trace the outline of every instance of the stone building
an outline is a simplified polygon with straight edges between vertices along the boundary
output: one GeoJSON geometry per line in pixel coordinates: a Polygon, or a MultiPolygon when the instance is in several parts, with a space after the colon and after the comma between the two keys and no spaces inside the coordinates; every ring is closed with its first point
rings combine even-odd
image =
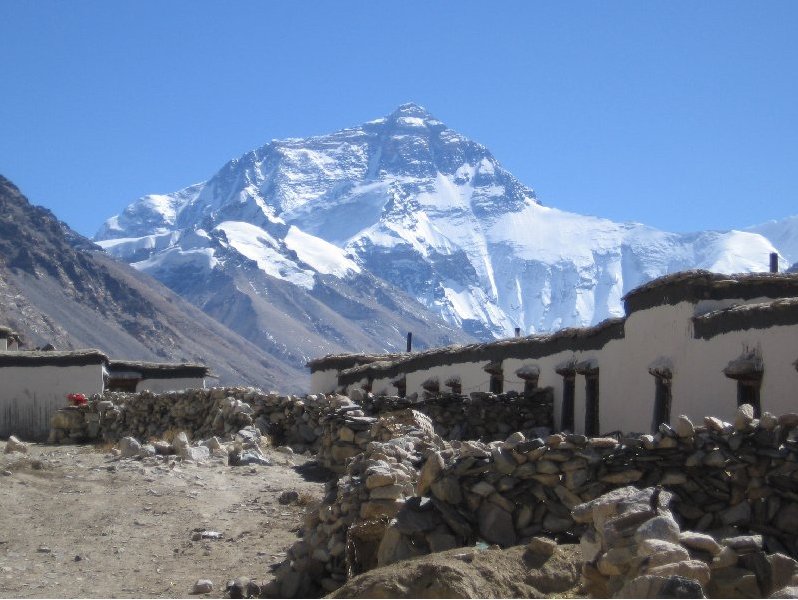
{"type": "Polygon", "coordinates": [[[682,414],[698,419],[708,414],[730,419],[741,402],[777,414],[797,411],[798,403],[793,387],[798,385],[798,274],[721,275],[704,271],[691,271],[665,276],[634,289],[623,298],[626,316],[605,321],[593,327],[565,329],[551,334],[514,338],[490,343],[450,347],[399,355],[335,355],[311,361],[312,392],[349,391],[355,387],[391,395],[433,394],[441,390],[467,394],[474,391],[522,391],[539,386],[554,388],[555,421],[562,429],[593,435],[614,431],[645,432],[682,414]]]}
{"type": "Polygon", "coordinates": [[[14,435],[30,440],[47,439],[52,415],[68,403],[67,394],[77,393],[86,395],[101,394],[104,390],[119,391],[139,391],[148,390],[156,393],[186,389],[201,389],[205,387],[205,378],[209,376],[209,369],[203,365],[184,363],[157,363],[134,361],[112,361],[102,352],[94,349],[70,351],[21,351],[9,349],[8,340],[18,341],[18,337],[8,328],[0,328],[0,439],[14,435]]]}
{"type": "Polygon", "coordinates": [[[106,380],[106,389],[110,391],[116,391],[137,392],[147,390],[156,393],[184,389],[205,389],[205,378],[209,376],[209,369],[205,365],[186,363],[157,363],[151,362],[111,360],[108,365],[106,380]]]}
{"type": "Polygon", "coordinates": [[[51,416],[67,403],[66,395],[70,393],[82,393],[88,395],[102,392],[104,388],[104,377],[109,358],[97,349],[76,351],[10,351],[0,352],[0,380],[2,384],[0,391],[0,438],[16,435],[28,440],[45,439],[49,432],[51,416]]]}

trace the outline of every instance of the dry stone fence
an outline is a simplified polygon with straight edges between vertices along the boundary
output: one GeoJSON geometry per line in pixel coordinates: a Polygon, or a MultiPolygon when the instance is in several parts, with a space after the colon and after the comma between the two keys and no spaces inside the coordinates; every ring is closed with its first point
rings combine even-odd
{"type": "Polygon", "coordinates": [[[540,546],[540,536],[558,541],[583,543],[585,587],[594,595],[656,595],[671,587],[733,597],[779,592],[791,586],[798,548],[798,414],[754,416],[751,406],[741,405],[733,424],[709,416],[697,424],[681,416],[673,427],[663,424],[655,435],[600,437],[544,432],[550,413],[550,394],[430,398],[413,404],[399,398],[376,398],[364,392],[352,398],[336,395],[284,396],[241,387],[161,394],[108,394],[92,398],[87,406],[66,408],[54,418],[53,440],[119,439],[125,436],[156,436],[180,428],[192,438],[228,434],[253,425],[277,442],[316,454],[320,462],[339,475],[328,483],[324,501],[308,510],[302,539],[291,547],[266,593],[284,597],[319,595],[335,590],[352,575],[406,558],[483,542],[504,547],[523,543],[540,546]],[[682,548],[650,548],[635,537],[640,527],[655,517],[665,518],[678,529],[662,539],[682,548]],[[666,552],[655,565],[638,560],[647,552],[666,552]],[[617,522],[617,532],[605,529],[610,517],[623,514],[636,515],[617,522]],[[501,423],[516,424],[521,432],[505,428],[501,423]],[[648,489],[643,500],[635,494],[648,489]]]}

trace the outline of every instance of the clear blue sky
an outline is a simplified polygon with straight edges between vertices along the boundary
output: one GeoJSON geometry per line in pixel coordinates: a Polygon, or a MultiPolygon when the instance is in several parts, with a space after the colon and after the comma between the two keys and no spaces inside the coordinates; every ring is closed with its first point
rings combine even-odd
{"type": "Polygon", "coordinates": [[[167,193],[209,177],[228,160],[275,138],[325,133],[384,115],[406,100],[422,104],[445,123],[485,145],[547,205],[618,220],[634,220],[672,231],[734,228],[798,213],[798,2],[639,2],[381,2],[29,1],[1,0],[0,9],[0,172],[17,183],[33,202],[47,206],[81,233],[92,235],[104,220],[144,193],[167,193]]]}

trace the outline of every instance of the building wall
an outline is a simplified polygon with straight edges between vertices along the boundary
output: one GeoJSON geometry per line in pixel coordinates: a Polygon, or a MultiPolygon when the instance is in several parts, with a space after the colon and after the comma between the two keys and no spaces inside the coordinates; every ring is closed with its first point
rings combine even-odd
{"type": "Polygon", "coordinates": [[[318,370],[311,373],[311,393],[332,393],[336,391],[338,387],[338,370],[334,368],[329,369],[318,370]]]}
{"type": "MultiPolygon", "coordinates": [[[[503,361],[504,391],[523,391],[524,383],[514,372],[523,365],[534,364],[540,368],[539,386],[554,388],[554,421],[559,427],[562,417],[563,379],[555,369],[566,361],[580,362],[594,358],[599,368],[599,409],[600,431],[651,432],[655,407],[656,379],[648,371],[653,365],[667,363],[671,368],[671,424],[683,413],[698,423],[708,414],[728,420],[733,419],[737,406],[737,382],[724,376],[723,369],[747,349],[758,349],[765,364],[761,390],[761,408],[776,414],[798,411],[795,390],[798,385],[798,374],[793,364],[798,358],[798,326],[790,325],[730,332],[706,340],[694,337],[692,317],[734,305],[759,303],[768,299],[758,298],[754,300],[735,300],[684,302],[635,311],[626,318],[623,338],[610,340],[599,350],[576,352],[565,351],[538,358],[508,358],[503,361]]],[[[488,391],[490,376],[484,369],[488,361],[450,364],[406,373],[407,393],[423,395],[422,383],[431,377],[438,377],[442,391],[449,391],[444,383],[450,376],[459,375],[464,395],[476,391],[488,391]]],[[[585,432],[586,378],[578,373],[575,380],[575,429],[578,434],[585,432]]],[[[395,394],[396,389],[387,378],[374,381],[373,391],[395,394]]]]}
{"type": "Polygon", "coordinates": [[[0,338],[0,351],[6,351],[9,349],[8,344],[8,339],[6,338],[0,338]]]}
{"type": "Polygon", "coordinates": [[[205,380],[200,376],[195,378],[169,378],[143,379],[139,381],[136,387],[136,392],[140,392],[146,390],[156,393],[189,389],[205,389],[205,380]]]}
{"type": "Polygon", "coordinates": [[[81,393],[88,395],[103,392],[103,365],[87,365],[66,367],[53,366],[1,367],[0,373],[0,438],[16,435],[25,440],[39,440],[46,439],[49,432],[51,418],[55,411],[68,403],[66,397],[67,393],[81,393]]]}

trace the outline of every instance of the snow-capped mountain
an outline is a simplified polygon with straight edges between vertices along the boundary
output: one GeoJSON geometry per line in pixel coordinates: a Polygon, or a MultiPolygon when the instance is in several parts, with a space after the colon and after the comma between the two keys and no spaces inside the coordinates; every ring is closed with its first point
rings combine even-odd
{"type": "Polygon", "coordinates": [[[666,233],[643,225],[578,215],[540,205],[533,192],[505,170],[485,147],[458,134],[417,104],[404,104],[388,116],[325,136],[273,141],[230,162],[207,181],[171,194],[145,196],[105,223],[95,238],[105,249],[180,291],[186,274],[221,274],[234,279],[234,268],[245,260],[270,283],[318,296],[324,285],[366,290],[377,281],[388,283],[382,291],[389,296],[400,290],[449,323],[481,339],[510,335],[515,326],[529,333],[591,323],[622,314],[621,297],[632,288],[659,275],[695,267],[723,272],[766,271],[773,246],[764,236],[751,232],[666,233]]]}
{"type": "Polygon", "coordinates": [[[798,215],[778,220],[774,220],[747,228],[746,231],[754,233],[760,234],[770,240],[778,249],[782,257],[791,264],[798,264],[798,215]]]}

